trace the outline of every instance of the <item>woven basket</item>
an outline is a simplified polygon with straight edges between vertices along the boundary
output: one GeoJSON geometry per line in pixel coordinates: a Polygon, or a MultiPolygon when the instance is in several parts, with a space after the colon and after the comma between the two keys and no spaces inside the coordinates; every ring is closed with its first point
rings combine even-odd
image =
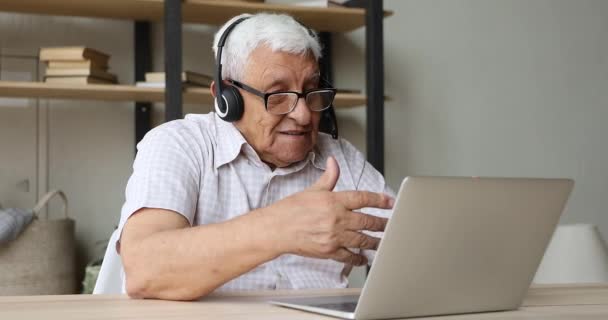
{"type": "Polygon", "coordinates": [[[50,294],[67,294],[76,293],[77,286],[75,256],[74,221],[68,217],[68,205],[66,197],[62,191],[52,191],[43,196],[34,209],[34,218],[17,239],[4,245],[0,246],[0,295],[27,295],[50,294]],[[54,196],[59,196],[63,201],[64,218],[50,220],[47,213],[44,218],[40,217],[40,212],[54,196]]]}

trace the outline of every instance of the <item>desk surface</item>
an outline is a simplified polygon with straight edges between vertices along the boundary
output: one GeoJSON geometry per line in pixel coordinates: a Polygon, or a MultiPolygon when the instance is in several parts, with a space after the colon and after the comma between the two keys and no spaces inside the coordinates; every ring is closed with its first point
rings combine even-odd
{"type": "MultiPolygon", "coordinates": [[[[360,289],[346,289],[344,290],[319,290],[281,291],[212,295],[201,301],[191,302],[181,302],[150,300],[135,300],[119,295],[76,295],[52,296],[0,297],[0,319],[42,319],[46,320],[95,319],[249,319],[295,319],[299,320],[316,319],[334,319],[318,315],[269,305],[263,302],[270,298],[280,296],[290,296],[333,295],[358,293],[360,289]]],[[[521,308],[516,311],[422,318],[428,320],[528,319],[561,319],[608,319],[608,284],[603,285],[566,285],[536,286],[531,288],[521,308]]]]}

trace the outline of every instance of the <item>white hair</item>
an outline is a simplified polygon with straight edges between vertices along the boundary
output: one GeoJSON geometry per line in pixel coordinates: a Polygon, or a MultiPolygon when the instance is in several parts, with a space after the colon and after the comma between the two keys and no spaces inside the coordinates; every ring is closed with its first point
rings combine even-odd
{"type": "Polygon", "coordinates": [[[296,54],[306,54],[311,51],[317,61],[321,56],[321,46],[316,34],[296,21],[293,17],[283,14],[260,13],[255,15],[243,14],[234,17],[224,24],[215,35],[213,48],[214,56],[217,60],[217,45],[219,40],[226,28],[239,18],[250,17],[234,27],[226,39],[222,52],[222,79],[228,79],[241,80],[250,54],[255,49],[261,45],[266,45],[274,52],[278,51],[296,54]]]}

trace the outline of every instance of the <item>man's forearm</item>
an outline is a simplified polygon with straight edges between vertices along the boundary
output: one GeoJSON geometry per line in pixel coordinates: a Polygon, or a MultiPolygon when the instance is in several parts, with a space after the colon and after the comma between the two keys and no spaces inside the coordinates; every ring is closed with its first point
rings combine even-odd
{"type": "Polygon", "coordinates": [[[274,233],[267,230],[276,230],[275,222],[261,211],[253,211],[245,215],[222,223],[158,232],[142,238],[135,244],[124,246],[121,253],[127,276],[126,283],[128,294],[133,297],[178,300],[192,300],[204,296],[225,283],[282,254],[281,250],[272,237],[274,233]]]}

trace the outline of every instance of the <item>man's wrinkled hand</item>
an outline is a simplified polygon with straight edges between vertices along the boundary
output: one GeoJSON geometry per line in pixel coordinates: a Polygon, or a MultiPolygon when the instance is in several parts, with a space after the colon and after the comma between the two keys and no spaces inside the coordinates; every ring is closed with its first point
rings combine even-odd
{"type": "Polygon", "coordinates": [[[389,195],[364,191],[350,191],[332,192],[340,175],[338,164],[334,158],[330,157],[327,161],[326,170],[316,183],[304,191],[297,193],[278,202],[269,207],[279,222],[279,241],[278,245],[284,253],[290,253],[310,257],[331,259],[353,265],[363,265],[367,263],[366,259],[362,254],[353,252],[347,248],[376,250],[381,239],[364,234],[362,230],[373,231],[384,231],[388,219],[352,211],[367,207],[372,208],[391,209],[394,201],[389,195]]]}

